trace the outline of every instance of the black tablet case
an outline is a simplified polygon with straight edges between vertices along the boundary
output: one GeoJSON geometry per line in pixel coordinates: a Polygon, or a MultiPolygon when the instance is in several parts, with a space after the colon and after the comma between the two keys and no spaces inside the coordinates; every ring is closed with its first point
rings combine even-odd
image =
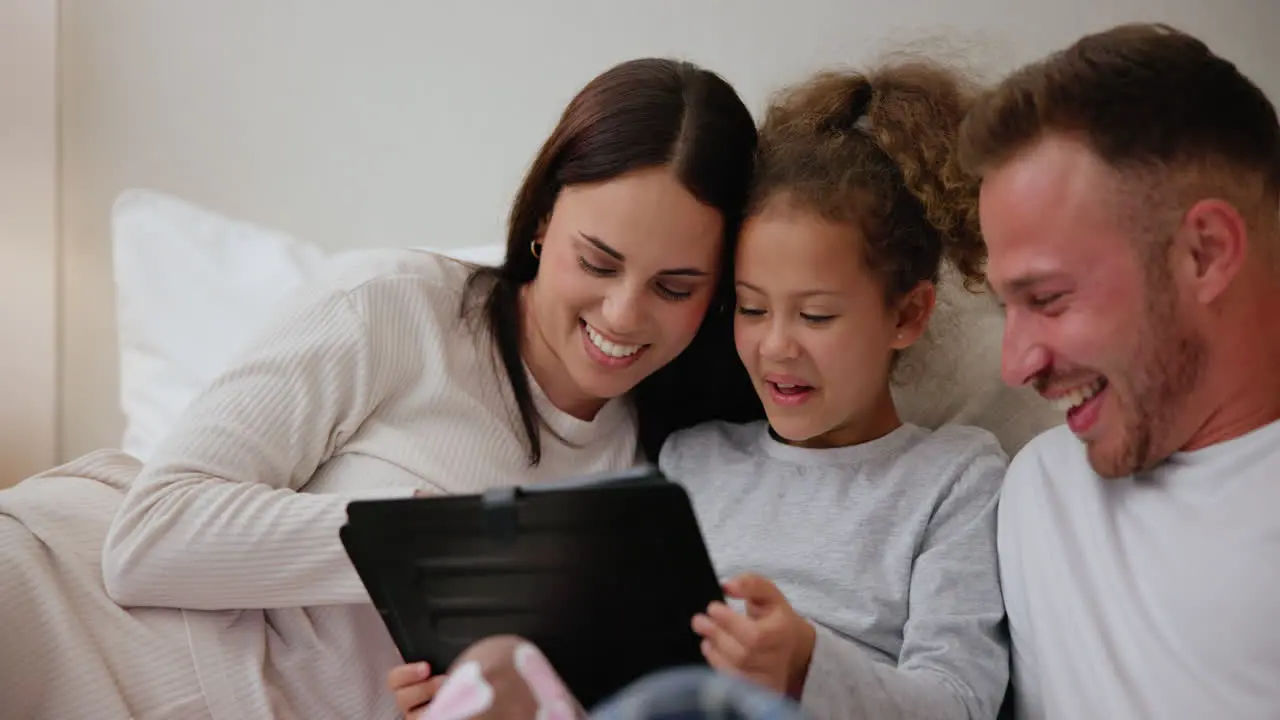
{"type": "Polygon", "coordinates": [[[650,671],[679,665],[704,663],[690,619],[723,595],[686,492],[650,467],[554,484],[503,489],[484,494],[389,500],[352,501],[340,539],[406,662],[428,661],[437,672],[445,671],[463,650],[481,638],[504,634],[522,635],[539,646],[580,701],[588,708],[650,671]]]}

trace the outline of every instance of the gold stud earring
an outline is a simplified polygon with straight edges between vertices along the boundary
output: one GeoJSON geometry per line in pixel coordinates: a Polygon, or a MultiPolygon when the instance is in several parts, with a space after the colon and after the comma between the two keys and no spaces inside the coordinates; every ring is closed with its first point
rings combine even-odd
{"type": "Polygon", "coordinates": [[[531,252],[535,259],[540,259],[540,255],[541,243],[535,240],[530,243],[531,252]]]}

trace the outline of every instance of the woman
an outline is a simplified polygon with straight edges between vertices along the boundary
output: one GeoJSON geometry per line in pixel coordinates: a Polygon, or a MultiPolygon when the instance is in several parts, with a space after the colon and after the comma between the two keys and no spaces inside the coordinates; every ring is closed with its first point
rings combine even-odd
{"type": "MultiPolygon", "coordinates": [[[[1007,684],[1008,664],[995,544],[995,509],[1007,458],[990,431],[953,425],[930,430],[902,420],[890,389],[895,360],[921,337],[929,323],[944,257],[972,284],[982,284],[985,249],[976,221],[977,181],[959,170],[954,141],[972,95],[962,76],[933,62],[901,62],[866,73],[822,73],[778,95],[765,118],[751,204],[737,249],[735,341],[739,355],[767,413],[767,423],[708,422],[672,435],[661,450],[659,467],[687,490],[727,596],[743,603],[742,610],[718,602],[690,620],[708,664],[793,700],[809,718],[889,717],[940,720],[996,717],[1007,684]]],[[[494,638],[469,650],[441,684],[425,666],[405,665],[388,675],[402,711],[413,711],[429,698],[423,720],[584,715],[535,646],[515,638],[494,638]],[[492,701],[467,705],[438,702],[463,697],[492,701]]],[[[768,712],[788,713],[787,705],[766,704],[768,712]]]]}
{"type": "MultiPolygon", "coordinates": [[[[371,252],[302,298],[190,407],[146,467],[116,453],[93,455],[27,481],[0,497],[0,549],[7,586],[19,577],[34,593],[6,594],[0,632],[6,639],[0,687],[7,715],[48,717],[392,717],[397,713],[382,681],[399,657],[338,540],[347,502],[355,498],[462,492],[631,466],[642,449],[655,450],[669,431],[733,409],[665,402],[664,394],[692,391],[679,378],[723,376],[708,367],[727,326],[717,307],[745,200],[756,139],[753,119],[732,88],[717,76],[687,63],[650,59],[622,63],[591,81],[569,105],[523,182],[511,214],[506,262],[498,269],[476,269],[423,252],[371,252]]],[[[702,387],[701,399],[715,398],[717,389],[702,387]]]]}

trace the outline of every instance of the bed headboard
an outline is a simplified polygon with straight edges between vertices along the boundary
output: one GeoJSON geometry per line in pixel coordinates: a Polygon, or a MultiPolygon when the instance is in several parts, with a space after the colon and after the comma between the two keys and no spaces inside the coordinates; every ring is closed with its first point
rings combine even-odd
{"type": "MultiPolygon", "coordinates": [[[[997,2],[797,0],[788,6],[763,0],[615,4],[572,0],[494,3],[288,0],[174,3],[127,0],[62,0],[60,30],[60,246],[57,290],[60,326],[56,453],[60,460],[121,441],[117,346],[109,221],[112,202],[127,188],[151,187],[312,242],[329,251],[385,245],[455,247],[499,241],[508,204],[521,175],[567,100],[588,78],[619,60],[642,55],[678,55],[725,74],[757,111],[771,90],[821,65],[869,60],[880,48],[925,37],[939,50],[967,55],[997,71],[1062,45],[1084,32],[1148,14],[1145,0],[1033,0],[1015,5],[997,2]]],[[[1280,52],[1270,31],[1280,26],[1280,5],[1258,2],[1219,6],[1197,0],[1165,0],[1161,18],[1199,33],[1280,97],[1280,52]]]]}

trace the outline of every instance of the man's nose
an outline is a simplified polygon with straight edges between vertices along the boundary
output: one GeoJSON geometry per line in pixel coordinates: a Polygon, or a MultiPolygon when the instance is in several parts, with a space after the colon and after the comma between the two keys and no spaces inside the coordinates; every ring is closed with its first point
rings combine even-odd
{"type": "Polygon", "coordinates": [[[1031,325],[1010,314],[1006,319],[1002,342],[1001,369],[1002,378],[1005,383],[1015,387],[1027,384],[1042,373],[1050,364],[1050,354],[1031,325]]]}

